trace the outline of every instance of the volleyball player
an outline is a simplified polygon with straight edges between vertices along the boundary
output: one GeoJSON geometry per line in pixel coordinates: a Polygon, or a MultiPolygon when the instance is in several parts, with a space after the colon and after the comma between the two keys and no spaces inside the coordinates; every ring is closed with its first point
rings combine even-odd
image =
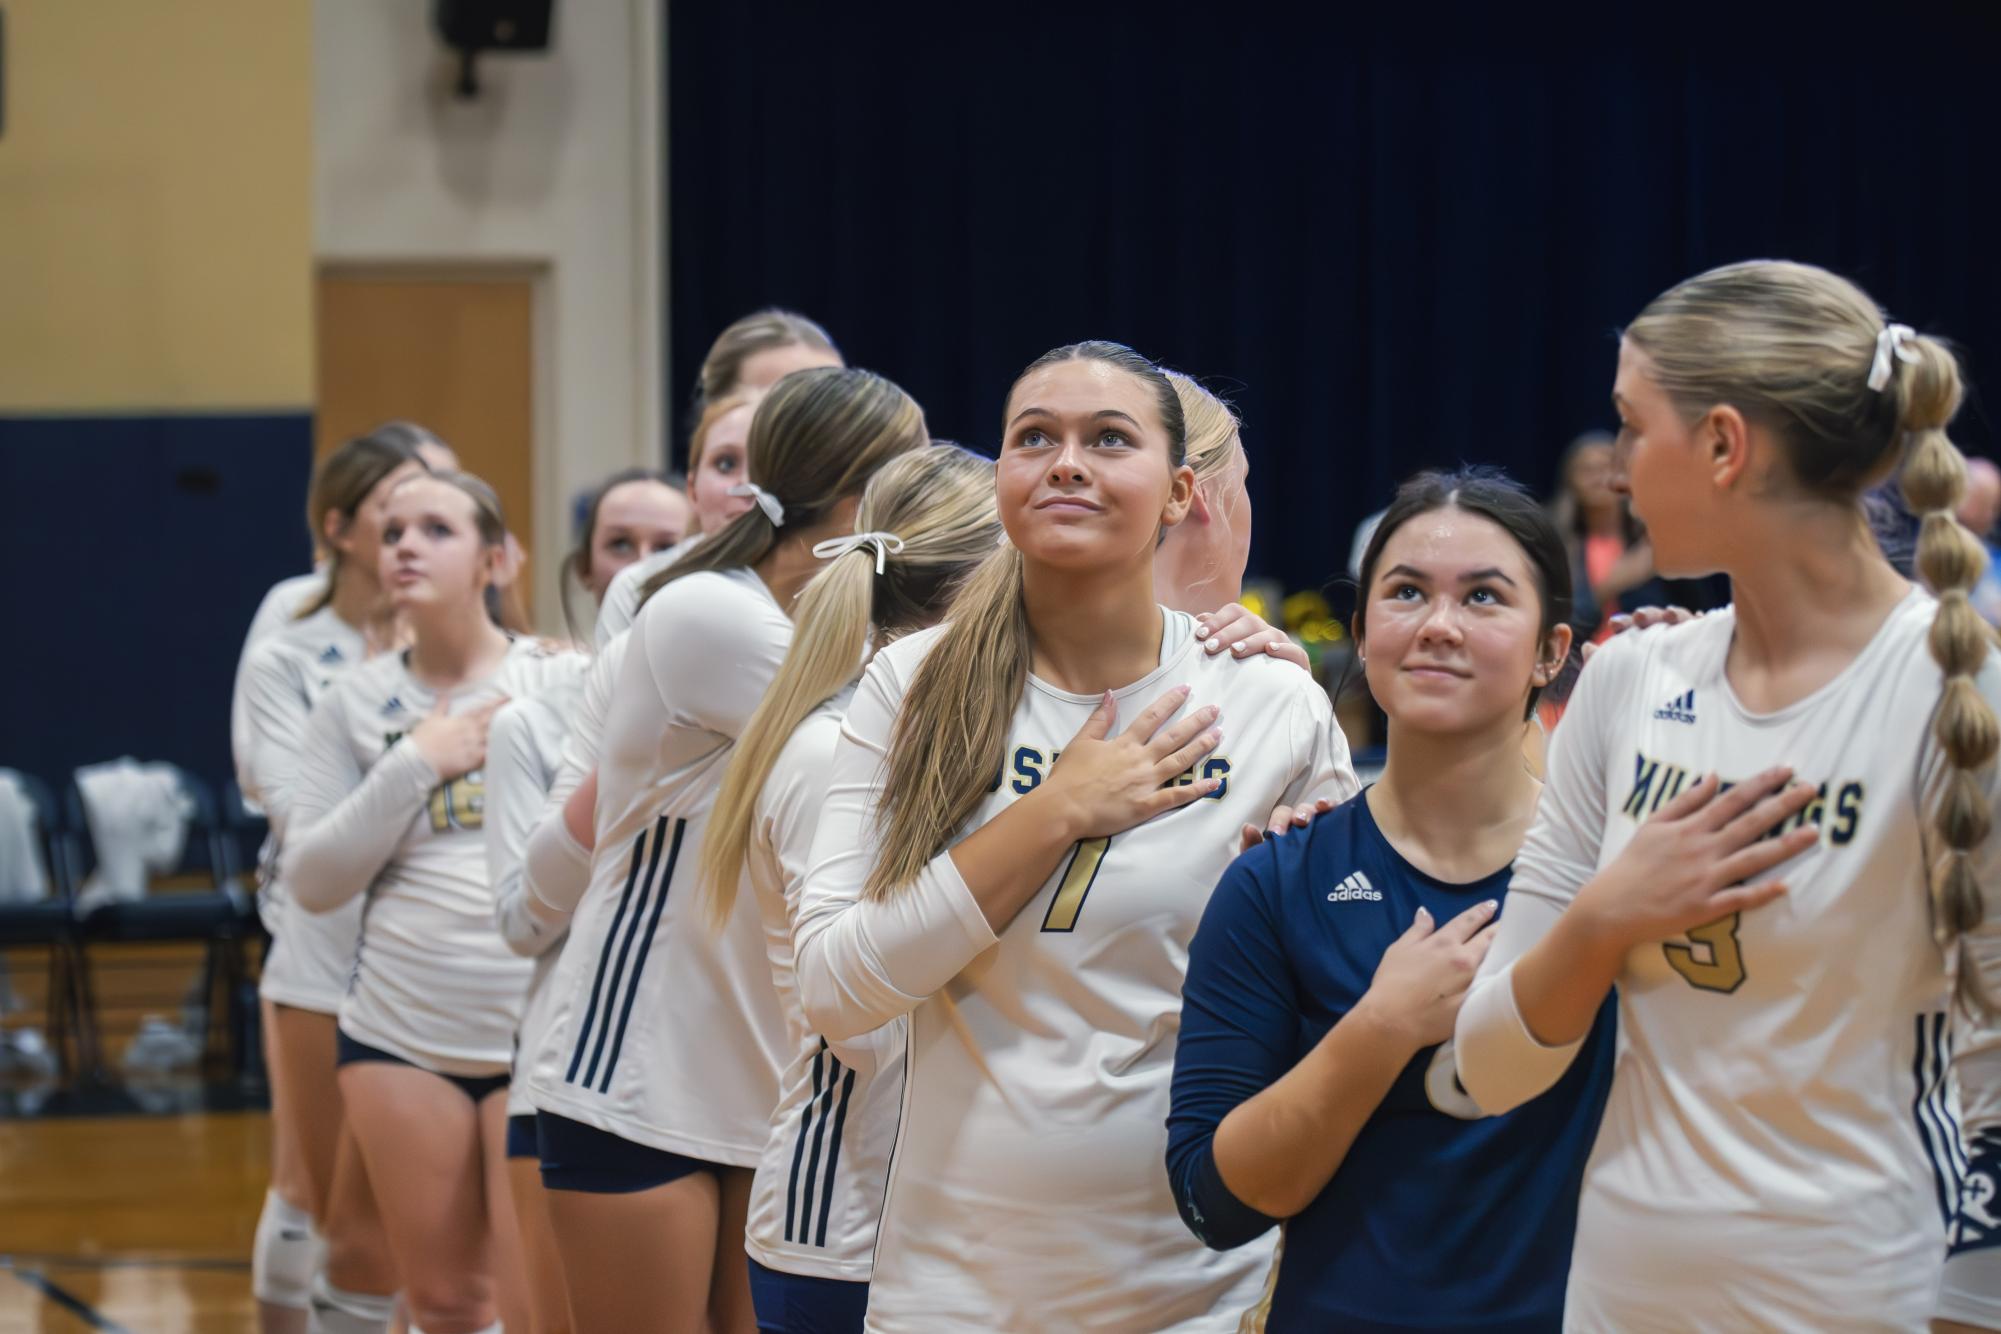
{"type": "Polygon", "coordinates": [[[699,541],[704,533],[719,531],[753,503],[742,490],[745,449],[754,410],[762,391],[738,391],[723,395],[706,407],[690,436],[687,493],[693,512],[692,526],[681,542],[622,569],[599,604],[594,636],[600,648],[631,625],[640,604],[645,583],[699,541]]]}
{"type": "Polygon", "coordinates": [[[809,1020],[832,1042],[910,1014],[905,1098],[869,1298],[870,1330],[1228,1329],[1257,1296],[1270,1248],[1217,1256],[1187,1236],[1159,1168],[1185,952],[1203,905],[1235,850],[1240,820],[1356,788],[1326,696],[1305,673],[1264,659],[1238,663],[1199,652],[1190,617],[1155,604],[1154,550],[1161,531],[1185,518],[1194,488],[1178,396],[1153,364],[1117,344],[1088,343],[1052,351],[1024,372],[1009,395],[996,491],[1009,542],[982,565],[953,605],[949,626],[906,636],[876,655],[848,709],[803,895],[796,940],[799,986],[809,1020]]]}
{"type": "MultiPolygon", "coordinates": [[[[559,767],[562,750],[580,705],[585,683],[580,675],[564,678],[546,691],[507,703],[496,713],[488,739],[485,822],[488,875],[495,901],[494,921],[507,945],[535,962],[515,1046],[517,1054],[536,1051],[548,1017],[551,979],[567,929],[567,920],[550,921],[538,914],[523,882],[527,840],[542,812],[559,767]]],[[[595,600],[602,598],[616,572],[678,541],[686,501],[656,473],[628,469],[609,478],[591,499],[577,547],[563,565],[595,600]]],[[[507,1146],[510,1195],[523,1243],[533,1334],[553,1334],[570,1329],[567,1293],[540,1180],[532,1104],[527,1099],[525,1070],[516,1066],[509,1088],[507,1146]]]]}
{"type": "Polygon", "coordinates": [[[1404,486],[1375,529],[1362,561],[1354,635],[1371,691],[1389,719],[1388,763],[1375,785],[1304,829],[1260,844],[1232,865],[1207,907],[1191,950],[1169,1118],[1168,1174],[1185,1222],[1211,1247],[1234,1248],[1285,1223],[1286,1248],[1266,1327],[1272,1331],[1549,1330],[1560,1326],[1580,1179],[1612,1074],[1611,1004],[1602,1006],[1585,1054],[1552,1091],[1503,1117],[1483,1119],[1453,1080],[1452,1024],[1484,950],[1542,786],[1522,765],[1521,736],[1570,649],[1570,569],[1561,539],[1536,499],[1493,472],[1424,473],[1404,486]]]}
{"type": "Polygon", "coordinates": [[[398,483],[425,470],[413,447],[394,432],[357,437],[336,449],[315,470],[311,507],[328,560],[312,597],[246,648],[233,693],[233,749],[240,758],[238,780],[246,800],[262,807],[272,830],[263,856],[258,908],[273,938],[259,974],[264,1043],[271,1086],[273,1175],[252,1245],[252,1286],[266,1334],[304,1330],[316,1286],[321,1303],[364,1320],[386,1312],[396,1285],[361,1165],[343,1134],[342,1106],[334,1076],[334,1020],[353,960],[361,906],[326,918],[287,909],[281,852],[297,781],[298,754],[312,706],[337,676],[395,641],[395,616],[378,574],[386,498],[398,483]]]}
{"type": "Polygon", "coordinates": [[[991,553],[1001,532],[995,512],[992,463],[954,445],[937,444],[899,457],[875,474],[863,496],[853,533],[819,545],[829,562],[799,596],[788,654],[732,753],[702,847],[702,882],[712,918],[728,919],[742,879],[755,891],[770,967],[790,1033],[790,1054],[750,1198],[746,1242],[759,1329],[784,1332],[860,1330],[902,1089],[902,1019],[851,1043],[829,1044],[807,1024],[794,983],[793,924],[841,717],[867,650],[938,622],[960,580],[991,553]]]}
{"type": "Polygon", "coordinates": [[[1250,552],[1252,513],[1247,486],[1249,463],[1240,435],[1240,421],[1231,405],[1183,373],[1165,370],[1181,406],[1186,434],[1185,461],[1193,472],[1195,485],[1187,517],[1166,531],[1155,552],[1155,592],[1163,606],[1195,615],[1194,633],[1208,654],[1227,652],[1238,658],[1267,654],[1308,668],[1307,655],[1279,628],[1270,626],[1241,605],[1242,583],[1250,552]]]}
{"type": "MultiPolygon", "coordinates": [[[[772,307],[733,321],[713,342],[697,375],[687,469],[688,495],[697,515],[690,538],[718,531],[750,505],[742,489],[745,445],[754,403],[780,379],[796,370],[846,366],[841,354],[826,330],[806,316],[772,307]]],[[[602,602],[597,639],[600,646],[631,624],[640,602],[640,586],[680,554],[684,547],[661,554],[617,582],[602,602]]]]}
{"type": "Polygon", "coordinates": [[[698,417],[727,395],[746,390],[759,394],[796,370],[846,366],[845,360],[826,329],[807,316],[777,308],[767,308],[739,318],[718,334],[705,357],[697,377],[694,408],[698,417]]]}
{"type": "Polygon", "coordinates": [[[600,605],[613,577],[638,562],[675,547],[696,532],[699,521],[690,499],[656,469],[630,468],[619,471],[601,483],[586,505],[579,541],[563,561],[562,609],[566,627],[574,639],[578,633],[570,602],[572,584],[591,593],[593,607],[600,605]]]}
{"type": "Polygon", "coordinates": [[[1924,1329],[1934,1315],[1991,1327],[2001,1324],[1991,1197],[1997,1076],[1993,1028],[1954,999],[1993,994],[2001,969],[1986,887],[1996,884],[1991,828],[2000,672],[1965,593],[1982,566],[1976,542],[1951,519],[1964,464],[1944,433],[1963,394],[1956,360],[1940,342],[1893,323],[1852,283],[1807,265],[1759,261],[1702,273],[1656,298],[1624,333],[1614,394],[1625,473],[1664,575],[1730,574],[1736,605],[1685,625],[1618,637],[1595,654],[1553,739],[1548,786],[1516,867],[1507,915],[1456,1026],[1463,1085],[1485,1112],[1507,1112],[1559,1080],[1616,983],[1621,1054],[1599,1140],[1585,1172],[1565,1320],[1573,1329],[1924,1329]],[[1912,586],[1883,559],[1862,517],[1858,497],[1902,460],[1904,492],[1924,519],[1917,569],[1937,594],[1912,586]],[[1954,1085],[1976,1134],[1963,1140],[1954,1085]]]}
{"type": "MultiPolygon", "coordinates": [[[[381,1209],[414,1332],[456,1334],[498,1329],[493,1286],[519,1281],[519,1245],[511,1218],[487,1206],[505,1200],[504,1136],[507,1071],[531,965],[510,952],[494,927],[483,840],[483,777],[488,723],[504,699],[536,693],[581,670],[582,659],[501,632],[492,615],[494,578],[506,559],[504,522],[490,487],[461,473],[407,480],[391,492],[384,528],[383,576],[413,637],[410,649],[366,663],[345,675],[313,712],[287,844],[287,880],[300,905],[329,913],[360,894],[367,897],[358,961],[340,1009],[337,1046],[341,1092],[381,1209]]],[[[521,1308],[502,1288],[510,1315],[521,1308]]]]}
{"type": "Polygon", "coordinates": [[[788,375],[761,403],[751,428],[747,473],[756,505],[664,570],[635,624],[606,722],[598,772],[572,795],[568,809],[596,822],[583,833],[597,850],[588,891],[577,908],[555,986],[568,993],[567,1014],[543,1042],[566,1061],[537,1065],[530,1089],[538,1111],[542,1167],[579,1329],[590,1330],[745,1329],[753,1322],[741,1242],[752,1168],[762,1155],[779,1073],[791,1053],[754,902],[744,895],[719,934],[702,917],[695,889],[701,833],[732,745],[769,684],[791,636],[790,603],[819,565],[815,544],[850,533],[861,489],[878,466],[927,442],[922,412],[898,387],[868,372],[819,368],[788,375]]]}
{"type": "MultiPolygon", "coordinates": [[[[239,657],[239,671],[251,647],[262,638],[300,615],[301,611],[324,594],[326,583],[325,568],[316,568],[310,572],[284,578],[269,588],[255,611],[239,657]]],[[[456,469],[459,461],[449,445],[428,430],[411,422],[393,421],[379,425],[365,435],[384,444],[413,451],[426,468],[439,471],[456,469]]],[[[322,549],[331,506],[315,485],[308,498],[308,525],[316,550],[322,549]]],[[[239,722],[233,717],[233,728],[239,722]]]]}

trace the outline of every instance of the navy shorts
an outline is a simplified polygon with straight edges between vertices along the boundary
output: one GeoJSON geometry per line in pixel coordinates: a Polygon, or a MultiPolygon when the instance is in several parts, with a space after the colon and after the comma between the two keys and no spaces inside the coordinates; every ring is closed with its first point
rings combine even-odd
{"type": "Polygon", "coordinates": [[[508,1159],[539,1159],[539,1153],[536,1114],[511,1114],[507,1121],[506,1142],[506,1155],[508,1159]]]}
{"type": "Polygon", "coordinates": [[[774,1270],[747,1256],[758,1334],[862,1334],[869,1292],[869,1283],[800,1275],[774,1270]]]}
{"type": "Polygon", "coordinates": [[[546,1189],[601,1194],[633,1193],[662,1186],[699,1172],[719,1173],[720,1165],[636,1143],[615,1134],[542,1110],[536,1117],[542,1179],[546,1189]]]}
{"type": "MultiPolygon", "coordinates": [[[[402,1065],[417,1069],[426,1069],[414,1062],[354,1039],[345,1030],[337,1029],[336,1067],[365,1062],[380,1062],[402,1065]]],[[[480,1077],[460,1076],[425,1070],[458,1088],[476,1105],[492,1094],[507,1089],[510,1082],[509,1074],[480,1077]]]]}

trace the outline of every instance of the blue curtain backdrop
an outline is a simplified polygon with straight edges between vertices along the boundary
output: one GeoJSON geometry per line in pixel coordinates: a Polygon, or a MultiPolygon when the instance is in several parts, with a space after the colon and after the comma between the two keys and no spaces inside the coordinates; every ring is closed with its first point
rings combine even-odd
{"type": "MultiPolygon", "coordinates": [[[[799,308],[826,323],[853,362],[895,377],[925,405],[934,432],[992,452],[1005,390],[1019,367],[1050,346],[1093,335],[1118,339],[1226,389],[1243,410],[1256,515],[1253,569],[1302,587],[1340,572],[1352,526],[1418,466],[1491,461],[1546,490],[1560,449],[1575,432],[1608,424],[1616,329],[1662,288],[1706,266],[1753,256],[1783,256],[1825,264],[1856,278],[1901,320],[1960,341],[1976,386],[2001,360],[1996,64],[2001,5],[1931,5],[1900,11],[1658,9],[1543,33],[1518,25],[1535,7],[1405,6],[1405,17],[1243,6],[885,11],[873,6],[718,0],[668,6],[671,368],[678,421],[709,340],[734,317],[767,303],[799,308]]],[[[1976,397],[1956,434],[1971,452],[1992,452],[1994,425],[1976,397]]]]}

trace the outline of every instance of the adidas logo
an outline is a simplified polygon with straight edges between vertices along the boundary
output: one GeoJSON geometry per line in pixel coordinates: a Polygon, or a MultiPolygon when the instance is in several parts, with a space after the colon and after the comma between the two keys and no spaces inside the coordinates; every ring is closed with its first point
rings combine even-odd
{"type": "Polygon", "coordinates": [[[1337,902],[1357,900],[1382,901],[1382,894],[1374,888],[1365,874],[1359,871],[1346,876],[1336,890],[1327,895],[1328,902],[1337,902]]]}
{"type": "Polygon", "coordinates": [[[382,716],[391,716],[403,710],[404,705],[399,697],[392,697],[381,709],[382,716]]]}
{"type": "Polygon", "coordinates": [[[1695,708],[1695,691],[1691,689],[1653,712],[1656,719],[1691,724],[1696,723],[1695,708]]]}
{"type": "Polygon", "coordinates": [[[338,646],[330,645],[319,655],[319,663],[330,665],[340,662],[344,659],[338,646]]]}

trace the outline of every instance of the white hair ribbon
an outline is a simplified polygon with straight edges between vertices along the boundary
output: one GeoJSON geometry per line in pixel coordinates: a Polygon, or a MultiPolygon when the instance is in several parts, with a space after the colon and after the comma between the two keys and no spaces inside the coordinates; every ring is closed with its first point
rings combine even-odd
{"type": "Polygon", "coordinates": [[[876,575],[884,574],[886,554],[900,554],[905,548],[904,540],[893,532],[868,531],[825,540],[812,547],[812,554],[819,559],[834,559],[865,546],[874,548],[876,575]]]}
{"type": "Polygon", "coordinates": [[[726,494],[735,497],[750,497],[764,513],[774,527],[782,527],[785,520],[785,507],[777,497],[754,482],[744,481],[729,488],[726,494]]]}
{"type": "Polygon", "coordinates": [[[1867,383],[1872,391],[1882,391],[1888,384],[1893,370],[1892,358],[1908,363],[1917,363],[1920,359],[1919,354],[1906,346],[1906,342],[1917,335],[1910,326],[1893,323],[1887,325],[1877,336],[1874,356],[1867,383]]]}

